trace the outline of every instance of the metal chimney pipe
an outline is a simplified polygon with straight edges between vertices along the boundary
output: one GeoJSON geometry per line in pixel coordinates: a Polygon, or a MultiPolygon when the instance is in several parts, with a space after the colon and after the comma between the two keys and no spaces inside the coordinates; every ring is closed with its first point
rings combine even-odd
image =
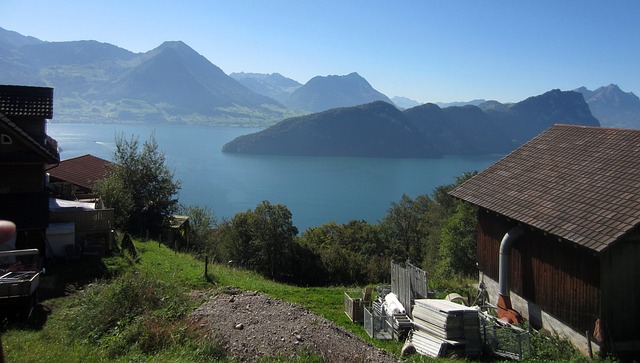
{"type": "Polygon", "coordinates": [[[524,228],[520,225],[514,227],[505,234],[500,244],[499,261],[499,294],[505,297],[510,296],[510,254],[512,246],[517,239],[524,234],[524,228]]]}

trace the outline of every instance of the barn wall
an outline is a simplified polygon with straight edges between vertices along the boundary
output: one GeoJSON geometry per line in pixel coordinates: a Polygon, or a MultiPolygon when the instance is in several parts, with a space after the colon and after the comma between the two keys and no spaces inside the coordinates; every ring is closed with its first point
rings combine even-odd
{"type": "MultiPolygon", "coordinates": [[[[576,330],[542,310],[539,306],[532,302],[526,300],[512,292],[511,297],[512,305],[515,310],[521,313],[524,318],[528,320],[531,325],[535,327],[542,327],[546,330],[564,337],[569,340],[572,344],[584,354],[588,356],[590,349],[593,354],[598,354],[601,350],[601,346],[593,339],[587,339],[585,332],[576,330]]],[[[496,303],[496,297],[498,296],[499,286],[498,281],[494,280],[487,276],[483,276],[483,281],[486,287],[487,292],[491,298],[490,303],[496,303]]]]}
{"type": "MultiPolygon", "coordinates": [[[[545,235],[539,231],[527,227],[525,234],[516,241],[511,253],[511,275],[510,287],[512,291],[578,332],[592,331],[599,316],[600,292],[600,262],[598,257],[591,251],[568,242],[559,241],[554,237],[545,235]]],[[[502,238],[516,223],[494,213],[481,210],[479,214],[478,245],[478,261],[480,270],[493,280],[498,281],[499,244],[502,238]]],[[[531,320],[542,320],[533,316],[531,320]]]]}
{"type": "Polygon", "coordinates": [[[640,342],[640,310],[638,306],[640,302],[640,290],[637,285],[640,280],[640,230],[636,230],[633,234],[615,244],[601,255],[602,279],[602,291],[603,307],[602,311],[605,337],[609,339],[615,351],[617,346],[625,342],[640,342]]]}

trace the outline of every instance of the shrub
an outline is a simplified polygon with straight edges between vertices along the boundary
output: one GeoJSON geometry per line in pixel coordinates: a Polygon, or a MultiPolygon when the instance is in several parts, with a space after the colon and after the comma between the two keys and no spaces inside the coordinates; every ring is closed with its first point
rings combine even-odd
{"type": "Polygon", "coordinates": [[[115,357],[125,354],[130,349],[134,347],[145,353],[152,353],[171,344],[171,331],[175,322],[188,312],[189,304],[186,296],[177,289],[169,285],[153,279],[143,273],[129,272],[118,277],[109,283],[98,283],[88,286],[67,314],[70,332],[73,338],[88,343],[106,346],[110,356],[115,357]]]}

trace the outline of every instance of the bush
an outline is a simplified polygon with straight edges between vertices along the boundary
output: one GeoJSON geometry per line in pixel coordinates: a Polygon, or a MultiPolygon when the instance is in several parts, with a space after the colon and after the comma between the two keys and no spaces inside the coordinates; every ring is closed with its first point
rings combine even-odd
{"type": "Polygon", "coordinates": [[[180,206],[180,213],[189,216],[189,221],[188,248],[193,251],[199,253],[215,253],[214,242],[214,230],[218,224],[218,222],[213,209],[207,206],[194,205],[180,206]]]}
{"type": "Polygon", "coordinates": [[[171,344],[171,332],[175,323],[189,312],[189,302],[184,294],[177,289],[138,272],[128,272],[108,283],[98,283],[88,286],[68,312],[69,328],[72,337],[83,342],[101,345],[107,347],[110,356],[115,357],[123,355],[132,348],[136,348],[145,353],[152,353],[171,344]]]}

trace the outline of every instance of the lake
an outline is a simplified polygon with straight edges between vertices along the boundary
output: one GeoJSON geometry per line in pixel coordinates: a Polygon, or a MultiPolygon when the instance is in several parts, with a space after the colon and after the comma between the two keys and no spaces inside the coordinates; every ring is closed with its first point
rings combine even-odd
{"type": "Polygon", "coordinates": [[[154,133],[160,149],[165,154],[168,167],[174,172],[182,187],[178,197],[181,203],[189,205],[195,204],[212,207],[218,219],[231,219],[236,213],[255,208],[261,201],[267,200],[273,204],[284,204],[292,212],[294,225],[301,231],[332,221],[340,224],[355,220],[364,220],[370,223],[376,223],[385,216],[391,203],[399,201],[403,193],[413,197],[422,194],[431,194],[435,187],[454,182],[456,177],[467,171],[481,171],[499,159],[499,155],[478,156],[470,157],[450,156],[440,159],[408,159],[329,157],[304,157],[225,154],[221,152],[222,145],[238,136],[259,131],[253,128],[215,127],[168,124],[76,124],[49,122],[47,133],[59,142],[61,160],[90,154],[112,161],[115,148],[115,136],[123,133],[127,139],[137,135],[141,144],[154,133]]]}

